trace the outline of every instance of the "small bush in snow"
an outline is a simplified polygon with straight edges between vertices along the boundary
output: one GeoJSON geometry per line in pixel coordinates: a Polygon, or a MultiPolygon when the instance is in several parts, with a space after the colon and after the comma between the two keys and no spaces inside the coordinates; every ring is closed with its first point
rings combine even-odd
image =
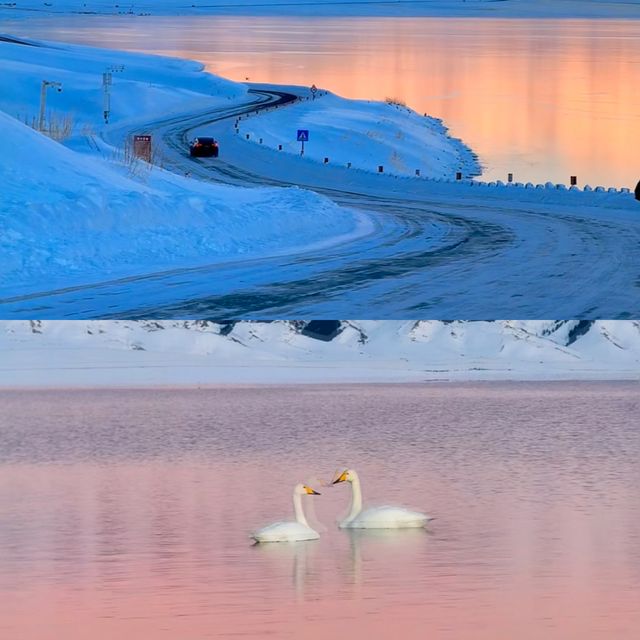
{"type": "Polygon", "coordinates": [[[385,102],[390,105],[404,107],[406,108],[406,103],[403,99],[395,97],[385,97],[385,102]]]}
{"type": "Polygon", "coordinates": [[[74,127],[74,117],[70,114],[61,114],[56,112],[52,112],[48,114],[42,130],[39,129],[38,122],[35,117],[24,119],[25,124],[53,139],[59,142],[62,142],[70,138],[73,133],[74,127]]]}

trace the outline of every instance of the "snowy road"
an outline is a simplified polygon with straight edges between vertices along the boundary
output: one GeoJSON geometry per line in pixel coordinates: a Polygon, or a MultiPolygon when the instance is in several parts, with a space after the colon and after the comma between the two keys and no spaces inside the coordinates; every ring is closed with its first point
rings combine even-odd
{"type": "Polygon", "coordinates": [[[0,300],[4,318],[190,317],[224,319],[322,318],[363,317],[383,319],[417,317],[437,319],[542,318],[626,318],[640,315],[640,218],[625,201],[598,207],[597,194],[557,193],[555,201],[533,199],[536,195],[505,188],[503,197],[477,187],[365,173],[341,167],[319,165],[251,143],[234,133],[233,123],[238,114],[293,100],[287,91],[255,90],[253,104],[149,123],[145,129],[161,140],[166,164],[174,170],[201,179],[237,185],[300,185],[323,193],[341,205],[366,211],[375,223],[374,234],[328,248],[297,254],[174,270],[0,300]],[[191,160],[185,152],[188,138],[196,131],[212,133],[222,142],[220,159],[191,160]]]}

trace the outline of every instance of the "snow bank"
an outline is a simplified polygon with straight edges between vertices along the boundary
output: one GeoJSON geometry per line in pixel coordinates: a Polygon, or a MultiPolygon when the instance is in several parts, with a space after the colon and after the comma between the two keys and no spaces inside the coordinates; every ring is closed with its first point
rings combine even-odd
{"type": "Polygon", "coordinates": [[[0,7],[6,15],[27,17],[35,12],[49,14],[70,13],[88,13],[146,15],[196,15],[200,14],[243,15],[362,16],[439,16],[491,17],[622,18],[640,18],[640,7],[637,2],[622,2],[618,0],[403,0],[350,0],[343,2],[332,0],[298,0],[294,2],[282,2],[274,0],[191,0],[185,3],[180,0],[140,0],[120,4],[112,0],[51,0],[45,4],[40,0],[13,0],[0,7]]]}
{"type": "Polygon", "coordinates": [[[0,289],[5,295],[101,280],[181,266],[213,263],[239,255],[253,257],[282,253],[337,240],[358,232],[361,220],[323,197],[296,189],[262,189],[246,190],[197,182],[142,165],[133,165],[134,177],[127,175],[132,168],[74,152],[0,112],[0,137],[4,158],[0,165],[0,289]],[[312,229],[298,212],[303,210],[314,217],[312,229]]]}
{"type": "Polygon", "coordinates": [[[341,382],[397,382],[443,380],[477,380],[640,379],[640,321],[494,321],[490,322],[388,321],[343,321],[325,331],[312,323],[280,321],[271,323],[245,322],[220,324],[203,321],[0,321],[0,387],[169,385],[184,384],[341,382]]]}
{"type": "Polygon", "coordinates": [[[305,145],[305,158],[324,163],[326,157],[330,163],[376,172],[382,167],[384,172],[396,175],[420,175],[433,178],[454,176],[458,170],[466,176],[478,175],[481,169],[471,150],[459,140],[448,136],[447,129],[439,119],[421,115],[401,104],[346,99],[321,91],[315,99],[308,98],[284,109],[273,110],[251,117],[243,117],[239,123],[240,138],[255,144],[261,140],[263,145],[277,150],[281,144],[283,152],[300,156],[301,146],[296,137],[298,129],[310,131],[310,140],[305,145]]]}

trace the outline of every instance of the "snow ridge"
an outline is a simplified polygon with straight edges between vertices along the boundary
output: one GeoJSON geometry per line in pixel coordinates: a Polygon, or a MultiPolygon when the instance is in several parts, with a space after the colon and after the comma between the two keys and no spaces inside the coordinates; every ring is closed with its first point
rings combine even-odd
{"type": "Polygon", "coordinates": [[[264,322],[244,321],[220,323],[208,321],[0,321],[0,387],[31,386],[109,386],[241,383],[360,382],[462,380],[640,379],[640,321],[286,321],[264,322]]]}

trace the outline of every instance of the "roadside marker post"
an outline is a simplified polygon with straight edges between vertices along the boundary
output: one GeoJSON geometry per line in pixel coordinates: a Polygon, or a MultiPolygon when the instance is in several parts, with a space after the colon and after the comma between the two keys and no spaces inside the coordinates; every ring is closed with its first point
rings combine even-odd
{"type": "Polygon", "coordinates": [[[309,142],[309,131],[307,130],[297,130],[297,141],[301,142],[301,156],[305,155],[304,154],[305,142],[309,142]]]}

